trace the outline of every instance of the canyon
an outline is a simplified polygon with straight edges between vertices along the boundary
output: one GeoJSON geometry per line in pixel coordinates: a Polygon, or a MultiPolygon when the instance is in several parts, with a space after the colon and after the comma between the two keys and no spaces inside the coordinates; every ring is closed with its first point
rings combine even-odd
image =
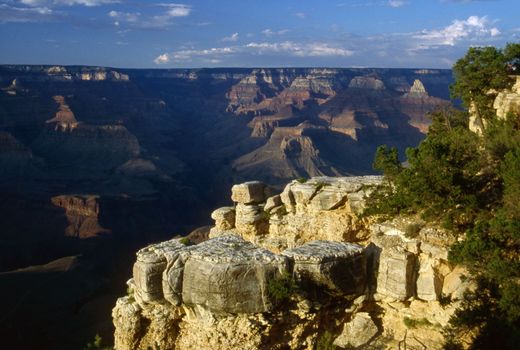
{"type": "MultiPolygon", "coordinates": [[[[276,253],[308,243],[308,224],[328,240],[353,239],[364,224],[350,216],[339,215],[334,209],[345,205],[345,187],[328,185],[311,206],[327,212],[315,223],[305,222],[296,201],[294,212],[283,213],[278,201],[288,203],[282,190],[291,179],[321,176],[350,176],[373,174],[372,161],[376,147],[382,144],[398,147],[401,157],[407,147],[416,146],[424,137],[429,124],[427,112],[450,104],[448,86],[452,81],[451,70],[401,69],[257,68],[182,69],[148,70],[77,66],[40,66],[2,65],[0,70],[0,192],[2,196],[0,250],[0,280],[28,293],[20,296],[13,292],[4,300],[6,313],[14,317],[1,319],[2,332],[11,333],[36,312],[49,327],[32,327],[33,337],[19,335],[9,338],[26,349],[42,342],[53,348],[69,348],[69,340],[81,347],[98,332],[109,339],[113,331],[108,315],[112,303],[122,292],[125,279],[131,272],[134,251],[147,244],[186,234],[199,227],[211,224],[210,213],[217,207],[229,204],[229,189],[233,184],[254,180],[269,184],[270,191],[280,193],[280,199],[274,199],[272,222],[268,226],[258,205],[238,205],[235,214],[225,210],[214,214],[222,222],[221,230],[230,225],[229,217],[236,215],[236,228],[243,229],[245,239],[276,253]],[[39,295],[53,295],[65,302],[53,311],[35,311],[42,308],[39,295]],[[70,331],[65,342],[58,342],[57,333],[63,333],[65,319],[78,319],[85,329],[70,331]],[[33,285],[32,281],[57,275],[56,282],[45,290],[33,285]],[[335,219],[350,230],[331,230],[335,219]],[[76,282],[85,278],[92,282],[80,289],[76,282]],[[287,241],[276,239],[280,232],[287,232],[287,241]],[[284,226],[282,220],[288,220],[293,224],[284,226]]],[[[349,204],[362,203],[350,194],[349,204]]],[[[210,229],[200,229],[202,237],[210,229]]]]}

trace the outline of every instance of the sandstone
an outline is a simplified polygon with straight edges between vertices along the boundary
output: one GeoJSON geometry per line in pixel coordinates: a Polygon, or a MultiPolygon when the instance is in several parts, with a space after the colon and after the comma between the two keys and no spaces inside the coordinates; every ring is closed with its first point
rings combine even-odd
{"type": "Polygon", "coordinates": [[[222,207],[212,212],[211,217],[215,222],[215,227],[220,230],[227,230],[231,229],[235,227],[235,207],[222,207]]]}
{"type": "Polygon", "coordinates": [[[520,114],[520,77],[516,75],[516,81],[510,90],[500,91],[494,101],[493,107],[496,111],[496,114],[499,119],[506,119],[508,114],[510,113],[518,115],[520,114]]]}
{"type": "Polygon", "coordinates": [[[335,339],[333,344],[341,348],[358,348],[370,342],[375,337],[378,332],[378,329],[369,314],[364,312],[361,312],[356,314],[350,322],[346,323],[340,336],[335,339]]]}
{"type": "Polygon", "coordinates": [[[221,236],[232,235],[236,235],[240,236],[240,234],[235,228],[227,230],[222,230],[215,227],[211,227],[209,231],[208,239],[209,238],[213,238],[221,236]]]}
{"type": "Polygon", "coordinates": [[[231,199],[235,202],[242,204],[256,204],[261,203],[265,201],[265,195],[264,190],[266,186],[262,182],[256,181],[252,181],[237,185],[232,186],[232,194],[231,199]]]}
{"type": "Polygon", "coordinates": [[[417,292],[417,297],[423,300],[432,301],[437,299],[441,295],[443,284],[443,278],[440,274],[437,268],[438,264],[436,260],[421,255],[419,263],[420,265],[418,276],[416,284],[417,292]]]}
{"type": "Polygon", "coordinates": [[[297,280],[306,288],[316,288],[320,289],[325,288],[328,293],[339,295],[347,295],[360,294],[365,290],[366,284],[366,258],[363,250],[360,246],[353,244],[339,242],[321,241],[314,241],[296,248],[285,250],[282,254],[290,258],[294,261],[294,267],[293,272],[297,280]]]}
{"type": "Polygon", "coordinates": [[[337,208],[345,203],[347,199],[347,193],[346,193],[331,186],[324,185],[313,198],[310,204],[312,208],[319,210],[331,210],[337,208]]]}
{"type": "Polygon", "coordinates": [[[419,79],[415,79],[413,85],[410,89],[410,91],[404,96],[411,97],[415,97],[413,98],[428,96],[428,94],[423,84],[419,79]]]}
{"type": "Polygon", "coordinates": [[[383,249],[379,258],[379,266],[377,280],[377,292],[383,295],[391,297],[400,300],[404,300],[413,295],[415,291],[414,279],[415,273],[415,255],[398,247],[394,249],[383,249]]]}
{"type": "Polygon", "coordinates": [[[270,212],[273,208],[278,207],[282,205],[282,201],[280,195],[274,195],[274,196],[267,198],[264,208],[265,211],[270,212]]]}
{"type": "Polygon", "coordinates": [[[118,299],[112,313],[113,321],[115,328],[114,338],[115,342],[114,347],[117,349],[137,349],[141,339],[140,339],[142,328],[142,321],[140,313],[140,307],[135,303],[131,302],[130,297],[124,297],[118,299]]]}
{"type": "Polygon", "coordinates": [[[65,230],[65,235],[80,238],[88,238],[111,233],[111,231],[101,226],[99,222],[100,209],[99,196],[93,195],[60,195],[51,198],[52,204],[65,210],[65,215],[69,224],[65,230]]]}
{"type": "Polygon", "coordinates": [[[465,277],[469,276],[469,275],[466,269],[460,266],[456,266],[450,273],[445,276],[443,283],[442,289],[442,293],[444,296],[448,296],[452,298],[452,300],[459,300],[463,298],[463,294],[465,290],[469,287],[470,283],[465,277]]]}

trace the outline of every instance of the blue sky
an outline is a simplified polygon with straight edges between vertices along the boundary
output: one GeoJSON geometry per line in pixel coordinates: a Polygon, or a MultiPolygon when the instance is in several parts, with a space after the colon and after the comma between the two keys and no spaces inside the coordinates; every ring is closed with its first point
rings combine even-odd
{"type": "Polygon", "coordinates": [[[472,45],[489,45],[502,46],[507,42],[520,42],[520,0],[258,0],[180,0],[173,2],[166,0],[149,1],[135,0],[0,0],[0,63],[32,64],[95,65],[130,68],[222,67],[280,67],[287,66],[448,68],[472,45]]]}

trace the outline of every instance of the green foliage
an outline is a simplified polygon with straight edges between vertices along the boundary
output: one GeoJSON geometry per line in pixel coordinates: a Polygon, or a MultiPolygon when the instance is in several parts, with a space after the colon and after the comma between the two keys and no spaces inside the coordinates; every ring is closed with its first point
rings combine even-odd
{"type": "Polygon", "coordinates": [[[385,147],[378,148],[374,165],[381,169],[389,184],[384,185],[368,199],[368,213],[392,215],[400,213],[421,213],[426,218],[438,218],[445,221],[446,225],[461,230],[474,219],[476,207],[491,198],[486,194],[486,186],[487,174],[481,174],[482,164],[480,141],[467,127],[467,114],[453,110],[443,110],[431,114],[432,124],[428,137],[416,148],[408,148],[407,153],[409,167],[401,168],[396,157],[396,152],[385,147]]]}
{"type": "Polygon", "coordinates": [[[307,178],[301,177],[295,180],[298,181],[296,182],[302,183],[302,184],[307,182],[308,180],[307,178]]]}
{"type": "Polygon", "coordinates": [[[184,245],[188,246],[192,244],[191,240],[187,237],[182,237],[184,238],[179,239],[179,242],[184,245]]]}
{"type": "Polygon", "coordinates": [[[520,44],[516,44],[511,43],[507,44],[503,51],[506,60],[509,66],[509,68],[508,66],[510,72],[516,74],[520,74],[520,44]]]}
{"type": "Polygon", "coordinates": [[[413,238],[417,237],[422,227],[422,225],[418,223],[409,223],[405,228],[405,229],[404,233],[407,238],[413,238]]]}
{"type": "Polygon", "coordinates": [[[389,149],[387,145],[382,145],[377,148],[373,165],[374,170],[384,173],[388,180],[392,180],[396,178],[402,170],[402,167],[398,157],[398,150],[394,147],[389,149]]]}
{"type": "Polygon", "coordinates": [[[92,342],[88,343],[86,347],[83,349],[88,350],[112,350],[113,348],[109,346],[102,346],[102,340],[101,336],[98,335],[100,334],[96,334],[94,339],[92,342]]]}
{"type": "MultiPolygon", "coordinates": [[[[466,56],[458,61],[454,67],[456,81],[452,88],[452,95],[461,99],[468,108],[474,103],[476,115],[487,120],[486,128],[480,137],[468,129],[469,113],[448,109],[432,112],[432,122],[426,139],[416,148],[408,149],[406,153],[409,167],[400,168],[395,151],[383,146],[377,149],[374,165],[376,169],[382,171],[387,181],[369,198],[367,213],[390,216],[397,214],[419,214],[425,219],[436,221],[459,236],[458,242],[451,246],[449,257],[451,263],[465,265],[477,285],[475,289],[467,292],[461,306],[451,320],[447,335],[446,349],[470,348],[475,349],[493,348],[514,349],[520,341],[520,115],[510,115],[507,120],[497,120],[492,109],[492,103],[498,91],[511,86],[511,74],[520,74],[520,44],[510,44],[503,50],[490,47],[482,48],[470,48],[466,56]],[[463,334],[475,334],[472,344],[462,344],[463,334]]],[[[417,326],[422,320],[404,319],[405,324],[409,327],[417,326]]]]}
{"type": "Polygon", "coordinates": [[[316,344],[316,350],[335,350],[336,346],[333,345],[334,337],[329,331],[325,331],[319,338],[316,344]]]}
{"type": "Polygon", "coordinates": [[[297,286],[292,276],[289,273],[285,272],[280,276],[269,280],[267,284],[267,290],[268,294],[274,302],[275,305],[278,305],[282,302],[288,299],[296,292],[297,286]]]}
{"type": "Polygon", "coordinates": [[[510,87],[514,81],[510,78],[509,74],[520,74],[520,44],[508,44],[503,50],[492,47],[473,47],[469,49],[465,56],[457,61],[453,68],[453,70],[456,82],[451,87],[452,97],[461,99],[467,109],[473,104],[477,116],[486,119],[492,119],[494,115],[494,111],[492,107],[494,99],[497,91],[510,87]]]}
{"type": "Polygon", "coordinates": [[[473,102],[475,105],[477,114],[484,118],[490,117],[493,113],[492,104],[495,96],[487,93],[491,89],[502,89],[507,86],[508,80],[508,74],[506,60],[501,50],[494,47],[471,47],[463,58],[459,59],[453,67],[453,70],[456,81],[451,87],[452,96],[462,100],[466,108],[470,108],[473,102]]]}

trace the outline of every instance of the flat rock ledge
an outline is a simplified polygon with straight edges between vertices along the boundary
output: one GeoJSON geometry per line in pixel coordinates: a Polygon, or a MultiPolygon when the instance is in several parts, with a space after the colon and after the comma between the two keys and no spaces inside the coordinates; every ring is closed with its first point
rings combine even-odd
{"type": "Polygon", "coordinates": [[[196,245],[186,245],[176,239],[149,246],[138,251],[133,273],[133,285],[136,301],[143,305],[150,303],[169,303],[173,305],[199,306],[216,313],[260,313],[272,310],[273,304],[268,287],[271,282],[291,274],[304,287],[317,286],[334,295],[361,294],[366,288],[366,262],[364,249],[354,244],[326,241],[316,241],[276,254],[246,241],[237,235],[223,235],[196,245]]]}

